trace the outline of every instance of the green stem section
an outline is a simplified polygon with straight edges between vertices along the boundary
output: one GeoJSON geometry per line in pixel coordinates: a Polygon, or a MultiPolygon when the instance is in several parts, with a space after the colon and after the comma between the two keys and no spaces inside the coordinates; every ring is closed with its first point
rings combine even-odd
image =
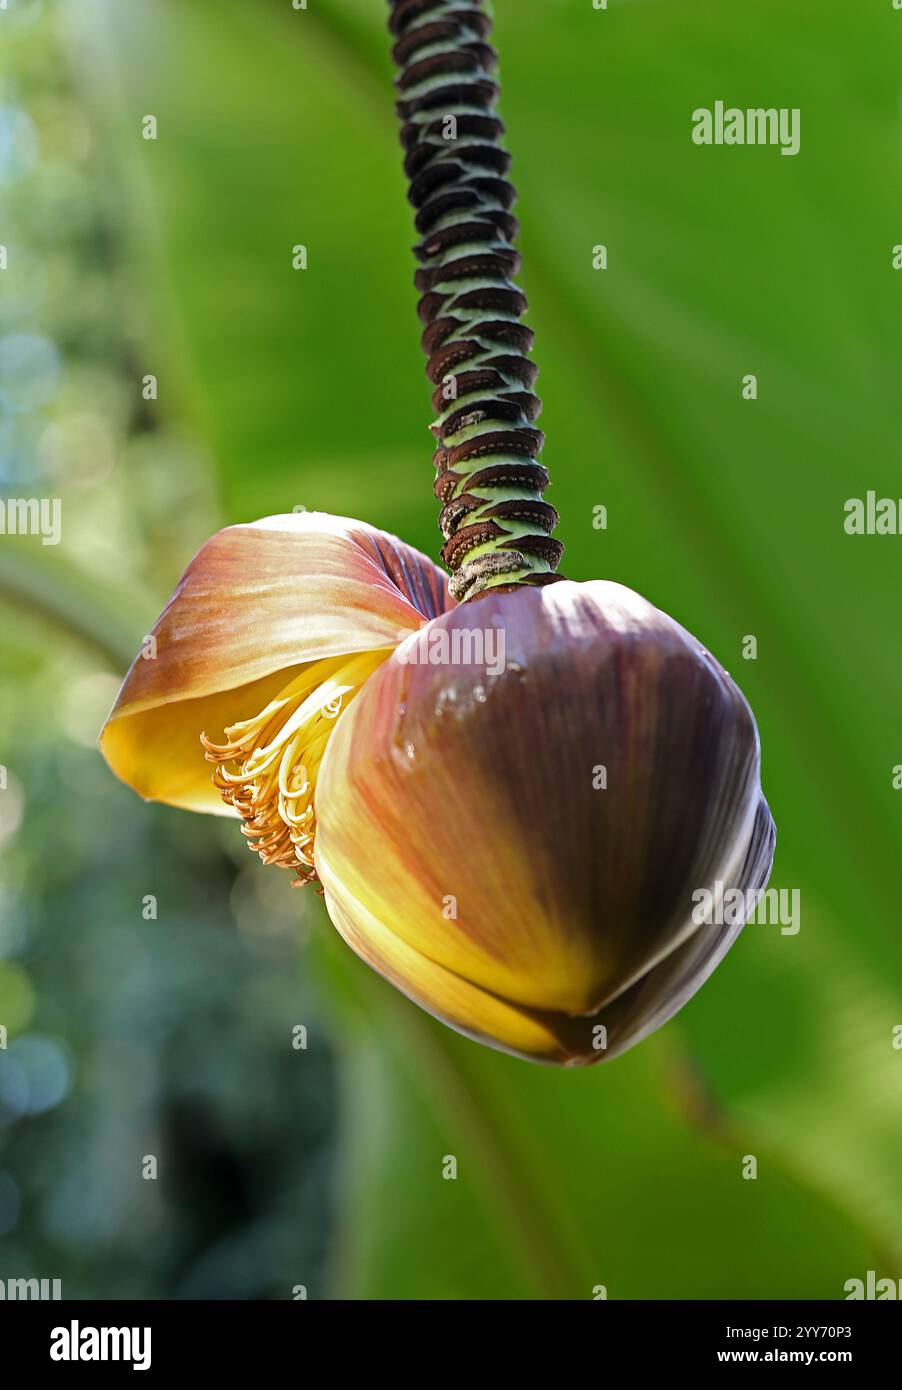
{"type": "Polygon", "coordinates": [[[460,601],[476,597],[489,588],[552,582],[564,547],[550,535],[559,521],[555,509],[543,499],[549,472],[538,460],[545,438],[535,424],[542,404],[532,390],[538,370],[530,358],[534,334],[521,321],[528,304],[513,279],[522,263],[513,243],[519,226],[510,211],[516,195],[506,176],[511,159],[501,145],[504,127],[497,115],[496,53],[487,41],[492,25],[481,0],[390,0],[402,140],[420,244],[414,249],[422,267],[416,275],[428,375],[434,386],[436,494],[441,502],[442,557],[452,572],[451,593],[460,601]]]}
{"type": "Polygon", "coordinates": [[[30,556],[23,541],[14,548],[10,543],[0,551],[0,603],[8,599],[19,614],[34,616],[94,650],[113,671],[121,672],[129,666],[134,655],[138,615],[144,604],[127,605],[120,599],[111,597],[110,587],[86,575],[76,567],[48,555],[46,550],[38,547],[36,555],[30,556]]]}

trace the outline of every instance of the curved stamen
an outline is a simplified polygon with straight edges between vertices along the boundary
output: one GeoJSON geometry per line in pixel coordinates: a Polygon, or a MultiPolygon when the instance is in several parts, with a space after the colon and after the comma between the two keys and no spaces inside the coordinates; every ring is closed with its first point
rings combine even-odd
{"type": "Polygon", "coordinates": [[[314,800],[318,771],[331,735],[340,716],[355,697],[365,680],[390,654],[387,650],[324,659],[303,669],[256,717],[239,721],[225,729],[225,742],[215,742],[202,732],[201,739],[207,761],[213,764],[212,780],[223,800],[241,816],[243,834],[264,863],[294,870],[298,885],[317,880],[313,856],[316,824],[314,800]]]}

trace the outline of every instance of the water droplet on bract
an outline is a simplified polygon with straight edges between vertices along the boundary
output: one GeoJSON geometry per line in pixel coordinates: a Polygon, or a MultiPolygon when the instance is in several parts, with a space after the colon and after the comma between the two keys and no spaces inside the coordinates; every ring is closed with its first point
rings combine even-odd
{"type": "Polygon", "coordinates": [[[454,686],[445,686],[439,691],[437,700],[434,706],[434,717],[441,718],[445,712],[446,706],[453,703],[456,698],[456,692],[454,686]]]}

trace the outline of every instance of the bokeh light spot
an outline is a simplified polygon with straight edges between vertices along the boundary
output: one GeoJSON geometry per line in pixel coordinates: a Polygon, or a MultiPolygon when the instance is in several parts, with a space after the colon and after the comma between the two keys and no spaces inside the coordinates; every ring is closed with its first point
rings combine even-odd
{"type": "Polygon", "coordinates": [[[35,1001],[34,990],[30,977],[20,966],[10,961],[0,961],[0,1019],[10,1035],[20,1032],[29,1024],[35,1001]]]}
{"type": "Polygon", "coordinates": [[[9,334],[0,340],[0,403],[13,410],[28,410],[38,408],[50,402],[57,392],[61,374],[60,356],[54,344],[46,338],[31,334],[9,334]]]}

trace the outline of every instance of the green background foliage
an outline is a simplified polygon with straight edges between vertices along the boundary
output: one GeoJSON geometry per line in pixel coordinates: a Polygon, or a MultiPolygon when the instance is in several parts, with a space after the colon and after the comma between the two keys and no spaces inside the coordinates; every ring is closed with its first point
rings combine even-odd
{"type": "Polygon", "coordinates": [[[708,3],[495,0],[496,28],[548,447],[569,578],[610,577],[633,586],[692,630],[737,677],[760,721],[764,783],[779,829],[773,886],[801,891],[800,933],[753,925],[679,1018],[624,1058],[577,1075],[534,1067],[462,1041],[407,1003],[343,948],[316,898],[255,867],[231,827],[140,804],[108,774],[91,744],[116,682],[192,552],[216,526],[302,506],[365,518],[437,554],[427,397],[412,285],[412,213],[405,201],[382,0],[147,0],[13,0],[0,20],[11,61],[0,95],[0,238],[15,251],[0,278],[0,339],[28,333],[56,350],[54,380],[0,382],[0,481],[6,494],[63,498],[63,545],[0,537],[0,758],[11,778],[0,798],[0,1015],[11,1040],[0,1056],[0,1276],[63,1276],[66,1296],[273,1297],[432,1298],[610,1298],[841,1297],[848,1277],[902,1275],[902,1053],[891,1045],[902,1016],[902,950],[898,922],[902,669],[898,660],[899,538],[846,535],[845,499],[898,493],[898,317],[900,13],[886,0],[715,0],[708,3]],[[695,147],[690,113],[716,102],[800,108],[802,149],[695,147]],[[158,1182],[140,1178],[146,1153],[160,1155],[158,1182]],[[141,400],[144,374],[158,376],[159,400],[141,400]],[[458,1181],[441,1179],[445,1154],[458,1157],[458,1181]],[[308,1050],[291,1048],[296,1023],[309,1028],[308,1050]],[[741,398],[746,373],[758,376],[758,400],[741,398]],[[158,139],[141,139],[144,115],[157,116],[158,139]],[[291,269],[297,243],[308,247],[308,270],[291,269]],[[158,920],[143,919],[144,895],[158,896],[158,920]],[[745,1155],[758,1157],[758,1180],[742,1179],[745,1155]],[[745,636],[758,637],[757,660],[742,660],[745,636]],[[596,245],[607,246],[608,270],[592,268],[596,245]]]}

